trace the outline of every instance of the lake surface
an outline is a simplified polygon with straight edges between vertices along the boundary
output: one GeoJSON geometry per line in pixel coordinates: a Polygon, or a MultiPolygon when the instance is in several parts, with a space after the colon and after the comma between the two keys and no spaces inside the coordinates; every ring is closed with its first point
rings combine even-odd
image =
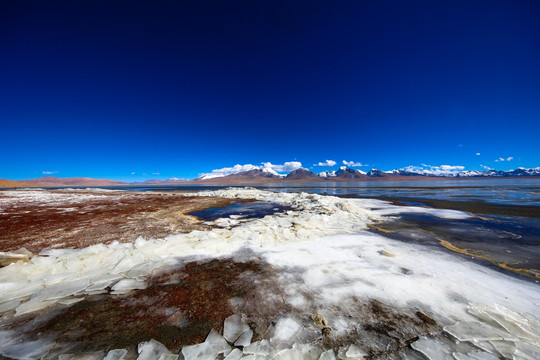
{"type": "Polygon", "coordinates": [[[524,179],[487,179],[465,180],[437,180],[423,181],[419,180],[385,181],[331,182],[301,183],[287,183],[216,185],[144,185],[104,187],[105,188],[133,191],[196,191],[221,189],[229,187],[238,187],[249,186],[261,189],[284,192],[305,192],[338,196],[381,197],[407,197],[444,200],[466,201],[477,200],[499,204],[540,206],[540,179],[524,179]]]}

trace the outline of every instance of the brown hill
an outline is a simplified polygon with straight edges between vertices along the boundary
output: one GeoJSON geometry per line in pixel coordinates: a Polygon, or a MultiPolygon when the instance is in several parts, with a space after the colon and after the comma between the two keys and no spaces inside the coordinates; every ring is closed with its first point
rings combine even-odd
{"type": "Polygon", "coordinates": [[[320,177],[316,174],[309,170],[304,168],[300,168],[298,169],[293,171],[288,174],[284,179],[286,181],[297,181],[301,182],[308,181],[324,181],[324,179],[320,177]]]}
{"type": "Polygon", "coordinates": [[[25,187],[31,187],[35,186],[28,183],[16,181],[0,179],[0,188],[6,188],[25,187]]]}
{"type": "Polygon", "coordinates": [[[127,183],[104,179],[98,179],[83,177],[68,178],[50,177],[35,178],[37,179],[24,180],[25,183],[30,184],[35,186],[46,187],[74,186],[107,186],[122,185],[126,185],[127,183]]]}
{"type": "Polygon", "coordinates": [[[246,171],[226,176],[214,178],[207,179],[203,178],[199,178],[189,181],[193,183],[214,184],[235,184],[262,183],[275,182],[281,180],[281,177],[266,171],[259,169],[255,169],[246,171]]]}

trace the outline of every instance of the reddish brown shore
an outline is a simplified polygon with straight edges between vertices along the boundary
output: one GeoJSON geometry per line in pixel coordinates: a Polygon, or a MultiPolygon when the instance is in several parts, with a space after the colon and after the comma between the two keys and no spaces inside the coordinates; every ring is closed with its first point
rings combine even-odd
{"type": "Polygon", "coordinates": [[[37,254],[43,249],[62,248],[80,248],[100,243],[108,244],[116,240],[120,242],[131,242],[141,235],[144,239],[162,238],[168,235],[208,229],[198,218],[186,214],[191,212],[214,207],[222,207],[231,204],[233,200],[207,197],[182,196],[177,194],[146,193],[111,191],[65,190],[34,190],[30,191],[0,191],[0,251],[12,251],[23,247],[37,254]]]}

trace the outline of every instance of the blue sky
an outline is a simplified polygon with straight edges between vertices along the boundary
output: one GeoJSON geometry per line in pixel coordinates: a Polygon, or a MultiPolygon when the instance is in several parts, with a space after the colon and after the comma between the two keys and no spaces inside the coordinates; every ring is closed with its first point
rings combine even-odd
{"type": "Polygon", "coordinates": [[[540,3],[536,1],[411,1],[180,1],[135,1],[49,2],[5,1],[0,4],[0,152],[0,178],[27,179],[50,173],[61,177],[84,176],[136,181],[152,178],[192,178],[219,168],[248,164],[299,162],[317,172],[338,167],[345,160],[386,170],[424,164],[462,166],[466,169],[533,167],[540,166],[540,3]],[[337,162],[333,167],[313,166],[328,159],[337,162]]]}

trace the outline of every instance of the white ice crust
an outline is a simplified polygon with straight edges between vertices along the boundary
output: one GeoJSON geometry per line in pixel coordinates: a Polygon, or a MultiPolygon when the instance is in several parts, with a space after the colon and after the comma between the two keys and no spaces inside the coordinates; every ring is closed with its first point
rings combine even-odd
{"type": "MultiPolygon", "coordinates": [[[[366,231],[368,224],[402,212],[422,212],[445,218],[462,218],[470,215],[460,212],[408,207],[404,209],[377,200],[350,200],[304,193],[276,193],[246,188],[201,192],[196,195],[263,200],[289,206],[296,210],[241,222],[236,226],[169,236],[164,239],[140,239],[128,244],[95,245],[79,250],[48,250],[26,262],[19,262],[0,269],[0,311],[6,316],[15,316],[43,309],[60,302],[77,301],[86,295],[104,292],[120,294],[145,287],[145,281],[156,269],[175,264],[179,258],[213,258],[227,256],[249,249],[275,267],[276,273],[289,305],[303,313],[320,313],[335,332],[344,332],[356,325],[355,318],[343,311],[353,299],[377,300],[393,306],[405,308],[415,306],[444,326],[446,332],[457,340],[475,343],[477,353],[464,354],[444,348],[453,358],[482,358],[482,353],[500,356],[504,353],[520,359],[540,358],[540,293],[538,285],[513,278],[451,255],[417,245],[401,243],[366,231]]],[[[239,315],[226,320],[223,337],[215,332],[204,343],[182,350],[184,358],[211,358],[216,351],[230,359],[245,357],[283,359],[308,358],[306,347],[290,343],[284,348],[284,341],[294,339],[303,327],[293,316],[280,318],[270,341],[250,343],[252,333],[239,315]],[[227,341],[243,347],[243,352],[228,347],[227,341]]],[[[47,349],[48,342],[32,344],[30,355],[20,354],[20,346],[8,338],[3,343],[0,339],[0,354],[18,354],[19,358],[32,358],[47,349]]],[[[429,338],[421,338],[412,347],[432,359],[433,353],[447,346],[429,338]]],[[[363,349],[352,347],[343,351],[345,357],[362,358],[363,349]]],[[[140,350],[142,355],[162,349],[154,343],[148,343],[140,350]]],[[[333,352],[317,353],[316,359],[335,359],[333,352]]]]}

